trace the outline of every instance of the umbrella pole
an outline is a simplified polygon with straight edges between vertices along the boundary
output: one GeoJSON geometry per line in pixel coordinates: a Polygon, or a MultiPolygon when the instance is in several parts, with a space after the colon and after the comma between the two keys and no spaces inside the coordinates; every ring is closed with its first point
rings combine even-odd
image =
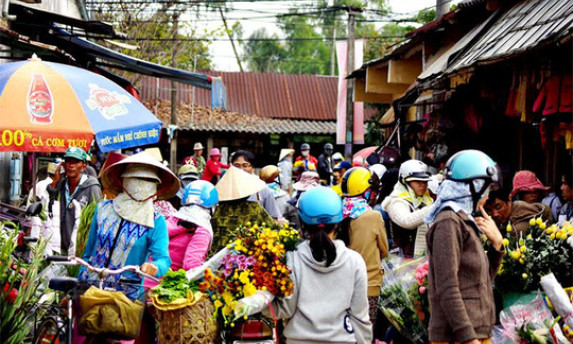
{"type": "MultiPolygon", "coordinates": [[[[32,157],[32,197],[34,202],[35,202],[36,194],[36,188],[35,190],[36,184],[36,180],[37,176],[36,167],[37,167],[36,154],[35,152],[30,153],[32,154],[31,159],[32,157]]],[[[30,199],[29,201],[28,199],[28,203],[31,203],[30,199]]]]}

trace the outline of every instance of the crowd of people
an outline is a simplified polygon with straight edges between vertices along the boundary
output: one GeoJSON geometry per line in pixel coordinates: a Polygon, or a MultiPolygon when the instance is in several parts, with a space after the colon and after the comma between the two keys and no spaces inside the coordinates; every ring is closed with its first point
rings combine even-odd
{"type": "MultiPolygon", "coordinates": [[[[193,269],[229,243],[235,229],[248,223],[288,225],[300,231],[303,241],[288,259],[295,286],[294,296],[274,301],[276,315],[287,320],[284,332],[288,343],[328,342],[345,343],[367,343],[384,337],[387,327],[378,311],[380,288],[383,283],[381,261],[393,250],[406,257],[427,256],[429,261],[429,297],[432,313],[429,325],[430,341],[436,343],[487,343],[496,319],[496,309],[491,285],[504,253],[501,243],[506,224],[510,221],[517,236],[532,216],[563,223],[573,217],[571,171],[563,171],[559,192],[550,192],[531,171],[518,171],[510,183],[503,183],[496,163],[483,152],[472,150],[461,151],[449,159],[442,174],[433,175],[422,161],[412,159],[393,166],[378,164],[367,167],[348,162],[327,143],[318,159],[312,156],[307,143],[300,147],[300,155],[293,162],[294,149],[282,149],[276,165],[265,166],[255,173],[256,159],[251,152],[242,150],[231,153],[228,165],[222,162],[220,149],[213,148],[205,161],[202,143],[195,143],[193,154],[183,161],[176,174],[146,151],[129,156],[111,152],[97,177],[86,175],[88,157],[82,149],[72,147],[67,150],[62,164],[50,167],[46,192],[35,193],[48,202],[50,211],[57,210],[61,227],[53,236],[59,243],[58,254],[75,253],[75,235],[82,208],[101,199],[95,209],[83,255],[93,266],[115,268],[125,265],[140,265],[143,272],[160,277],[169,269],[193,269]],[[481,233],[489,240],[492,248],[485,253],[480,238],[481,233]]],[[[106,283],[112,284],[122,279],[144,283],[136,274],[108,277],[106,283]]],[[[90,272],[82,270],[80,280],[91,281],[90,272]]],[[[124,290],[128,296],[134,296],[135,290],[124,290]]]]}

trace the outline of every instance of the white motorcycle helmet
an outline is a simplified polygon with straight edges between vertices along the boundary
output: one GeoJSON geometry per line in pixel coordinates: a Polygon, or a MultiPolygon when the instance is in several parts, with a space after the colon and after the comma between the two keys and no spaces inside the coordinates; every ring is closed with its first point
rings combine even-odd
{"type": "Polygon", "coordinates": [[[382,177],[387,170],[387,169],[384,165],[380,164],[375,164],[371,166],[370,165],[369,169],[371,173],[376,175],[380,181],[382,178],[382,177]]]}
{"type": "Polygon", "coordinates": [[[426,164],[421,161],[413,159],[405,162],[400,166],[399,173],[399,179],[401,183],[405,185],[411,181],[425,181],[427,182],[431,180],[431,175],[426,164]]]}

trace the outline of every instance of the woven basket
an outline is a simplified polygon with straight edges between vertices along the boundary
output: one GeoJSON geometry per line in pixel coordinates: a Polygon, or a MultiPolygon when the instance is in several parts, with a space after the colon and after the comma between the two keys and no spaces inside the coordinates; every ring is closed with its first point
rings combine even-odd
{"type": "Polygon", "coordinates": [[[213,318],[214,306],[208,298],[203,298],[191,306],[187,306],[179,309],[166,311],[160,310],[156,308],[156,317],[159,327],[157,336],[159,344],[201,344],[214,343],[217,333],[217,325],[215,319],[213,318]]]}

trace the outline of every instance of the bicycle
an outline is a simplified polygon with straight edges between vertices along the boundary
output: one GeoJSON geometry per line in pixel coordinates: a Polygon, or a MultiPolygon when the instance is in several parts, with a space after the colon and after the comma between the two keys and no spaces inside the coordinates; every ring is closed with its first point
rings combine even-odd
{"type": "MultiPolygon", "coordinates": [[[[43,314],[38,324],[38,319],[34,318],[34,338],[32,343],[37,344],[58,344],[62,343],[71,344],[74,320],[73,313],[73,301],[81,291],[78,279],[70,277],[56,277],[49,280],[49,288],[60,292],[65,295],[64,302],[50,304],[45,306],[43,314]]],[[[141,271],[140,266],[125,266],[121,268],[113,270],[108,268],[97,268],[92,266],[83,259],[73,256],[48,256],[46,260],[55,265],[79,265],[84,267],[88,270],[97,274],[99,281],[99,289],[103,289],[104,280],[106,276],[117,275],[130,271],[159,283],[158,279],[141,271]]],[[[43,308],[39,304],[38,308],[43,308]]]]}

